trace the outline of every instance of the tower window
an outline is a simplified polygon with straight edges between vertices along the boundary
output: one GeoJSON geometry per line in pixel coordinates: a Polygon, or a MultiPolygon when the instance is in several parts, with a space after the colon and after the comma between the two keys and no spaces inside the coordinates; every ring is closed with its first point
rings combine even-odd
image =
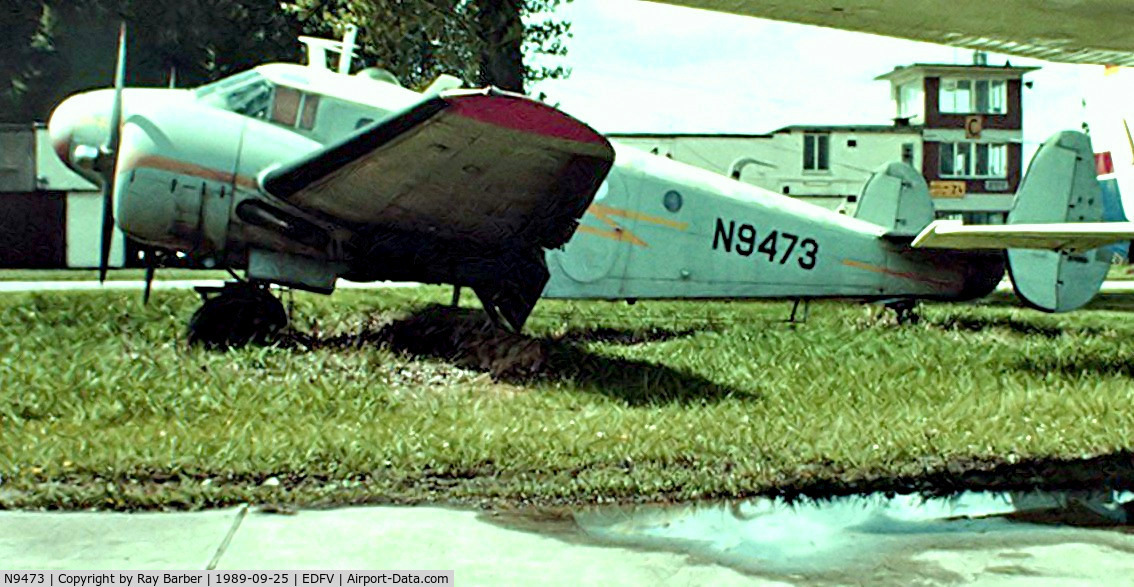
{"type": "Polygon", "coordinates": [[[940,144],[940,177],[951,177],[1004,178],[1007,174],[1007,147],[1003,144],[997,144],[962,142],[940,144]]]}
{"type": "Polygon", "coordinates": [[[941,82],[939,96],[939,108],[941,112],[950,113],[971,113],[1004,114],[1007,110],[1007,84],[1006,80],[964,79],[955,79],[943,78],[941,82]]]}

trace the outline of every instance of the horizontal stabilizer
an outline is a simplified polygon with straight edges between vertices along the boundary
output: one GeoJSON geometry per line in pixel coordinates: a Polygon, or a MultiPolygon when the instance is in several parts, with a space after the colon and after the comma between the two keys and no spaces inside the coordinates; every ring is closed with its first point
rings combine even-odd
{"type": "Polygon", "coordinates": [[[1112,243],[1130,240],[1134,235],[1134,222],[1117,222],[1049,223],[1002,225],[965,225],[959,220],[937,220],[924,229],[913,241],[912,246],[918,248],[973,250],[1020,249],[1037,249],[1055,251],[1078,252],[1086,251],[1112,243]]]}
{"type": "Polygon", "coordinates": [[[925,248],[1007,250],[1008,272],[1017,295],[1028,305],[1047,312],[1062,312],[1076,309],[1090,301],[1100,288],[1110,266],[1111,254],[1102,246],[1129,240],[1134,233],[1134,222],[1104,222],[1103,200],[1094,167],[1093,148],[1087,134],[1065,130],[1048,139],[1038,150],[1016,195],[1005,225],[964,225],[958,221],[935,221],[916,237],[911,246],[925,248]]]}

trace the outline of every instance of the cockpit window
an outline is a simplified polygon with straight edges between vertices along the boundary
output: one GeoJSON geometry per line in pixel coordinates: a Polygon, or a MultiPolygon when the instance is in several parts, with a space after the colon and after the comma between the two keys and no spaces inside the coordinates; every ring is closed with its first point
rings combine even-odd
{"type": "Polygon", "coordinates": [[[250,71],[199,88],[196,92],[199,99],[217,107],[250,117],[268,121],[288,127],[311,131],[315,128],[320,101],[320,96],[306,92],[284,85],[279,85],[271,82],[258,72],[250,71]]]}
{"type": "Polygon", "coordinates": [[[261,75],[253,70],[202,87],[197,90],[198,97],[216,106],[253,118],[267,119],[272,100],[272,84],[261,75]]]}
{"type": "Polygon", "coordinates": [[[259,79],[236,87],[228,95],[226,99],[226,105],[229,110],[254,118],[266,119],[272,96],[272,86],[267,80],[259,79]]]}
{"type": "Polygon", "coordinates": [[[273,108],[272,121],[290,127],[295,126],[298,116],[298,111],[301,99],[301,93],[295,89],[283,86],[277,86],[273,108]]]}

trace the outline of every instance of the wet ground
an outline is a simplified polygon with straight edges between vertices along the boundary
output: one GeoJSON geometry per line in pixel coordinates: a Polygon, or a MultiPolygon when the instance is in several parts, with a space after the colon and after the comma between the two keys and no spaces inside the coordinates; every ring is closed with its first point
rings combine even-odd
{"type": "Polygon", "coordinates": [[[678,585],[789,584],[1118,583],[1134,577],[1133,494],[1104,492],[966,493],[944,498],[875,495],[790,503],[776,499],[694,505],[593,508],[568,512],[475,512],[426,507],[382,507],[290,512],[255,507],[194,513],[56,513],[0,512],[0,568],[17,569],[455,569],[457,584],[637,584],[678,585]]]}
{"type": "Polygon", "coordinates": [[[983,575],[1010,577],[1038,577],[1094,580],[1134,566],[1134,493],[1097,492],[1015,493],[968,492],[947,497],[929,498],[913,495],[869,495],[820,500],[757,499],[742,502],[661,507],[603,508],[575,513],[573,517],[580,530],[599,543],[685,553],[696,559],[721,564],[752,575],[779,580],[834,583],[922,578],[936,582],[969,582],[983,575]],[[1069,546],[1090,568],[1051,559],[1043,550],[1067,551],[1069,546]]]}

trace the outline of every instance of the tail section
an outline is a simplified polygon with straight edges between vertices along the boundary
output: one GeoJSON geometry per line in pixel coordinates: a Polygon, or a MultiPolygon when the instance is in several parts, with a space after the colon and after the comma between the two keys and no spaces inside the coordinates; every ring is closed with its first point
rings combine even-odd
{"type": "Polygon", "coordinates": [[[904,162],[894,162],[882,166],[873,173],[863,188],[854,216],[859,219],[887,228],[886,236],[890,238],[913,238],[933,220],[935,213],[928,186],[922,174],[904,162]]]}
{"type": "MultiPolygon", "coordinates": [[[[1107,222],[1124,222],[1128,221],[1122,200],[1119,181],[1115,171],[1112,152],[1107,151],[1095,154],[1095,165],[1101,192],[1103,208],[1103,220],[1107,222]]],[[[1130,241],[1110,244],[1105,247],[1106,251],[1115,259],[1124,262],[1130,262],[1130,241]]]]}
{"type": "Polygon", "coordinates": [[[954,221],[934,221],[913,240],[912,247],[920,248],[993,250],[1007,248],[1008,268],[1017,294],[1028,305],[1047,312],[1061,312],[1073,310],[1087,303],[1097,292],[1106,276],[1112,256],[1106,247],[1122,241],[1129,241],[1134,234],[1134,222],[1105,222],[1103,193],[1096,178],[1095,162],[1090,138],[1081,133],[1068,131],[1053,136],[1039,149],[1019,190],[1006,226],[966,226],[954,221]]]}
{"type": "MultiPolygon", "coordinates": [[[[1124,206],[1123,195],[1129,197],[1134,177],[1134,138],[1131,131],[1130,104],[1129,98],[1134,90],[1134,70],[1118,67],[1100,68],[1100,75],[1085,85],[1086,100],[1084,113],[1089,124],[1091,140],[1095,150],[1096,168],[1103,196],[1104,212],[1103,220],[1110,222],[1124,222],[1128,220],[1125,208],[1130,208],[1130,202],[1124,206]]],[[[1106,247],[1112,254],[1125,261],[1130,259],[1130,242],[1121,242],[1106,247]]]]}
{"type": "MultiPolygon", "coordinates": [[[[1104,198],[1096,177],[1096,168],[1090,138],[1081,133],[1068,131],[1058,134],[1047,141],[1036,154],[1016,197],[1013,209],[1008,217],[1008,225],[1063,223],[1096,223],[1104,220],[1104,198]]],[[[1059,247],[1060,250],[1008,249],[1008,269],[1017,295],[1028,305],[1047,312],[1065,312],[1081,307],[1092,299],[1105,279],[1112,255],[1105,247],[1084,251],[1075,250],[1071,247],[1059,247]]]]}

